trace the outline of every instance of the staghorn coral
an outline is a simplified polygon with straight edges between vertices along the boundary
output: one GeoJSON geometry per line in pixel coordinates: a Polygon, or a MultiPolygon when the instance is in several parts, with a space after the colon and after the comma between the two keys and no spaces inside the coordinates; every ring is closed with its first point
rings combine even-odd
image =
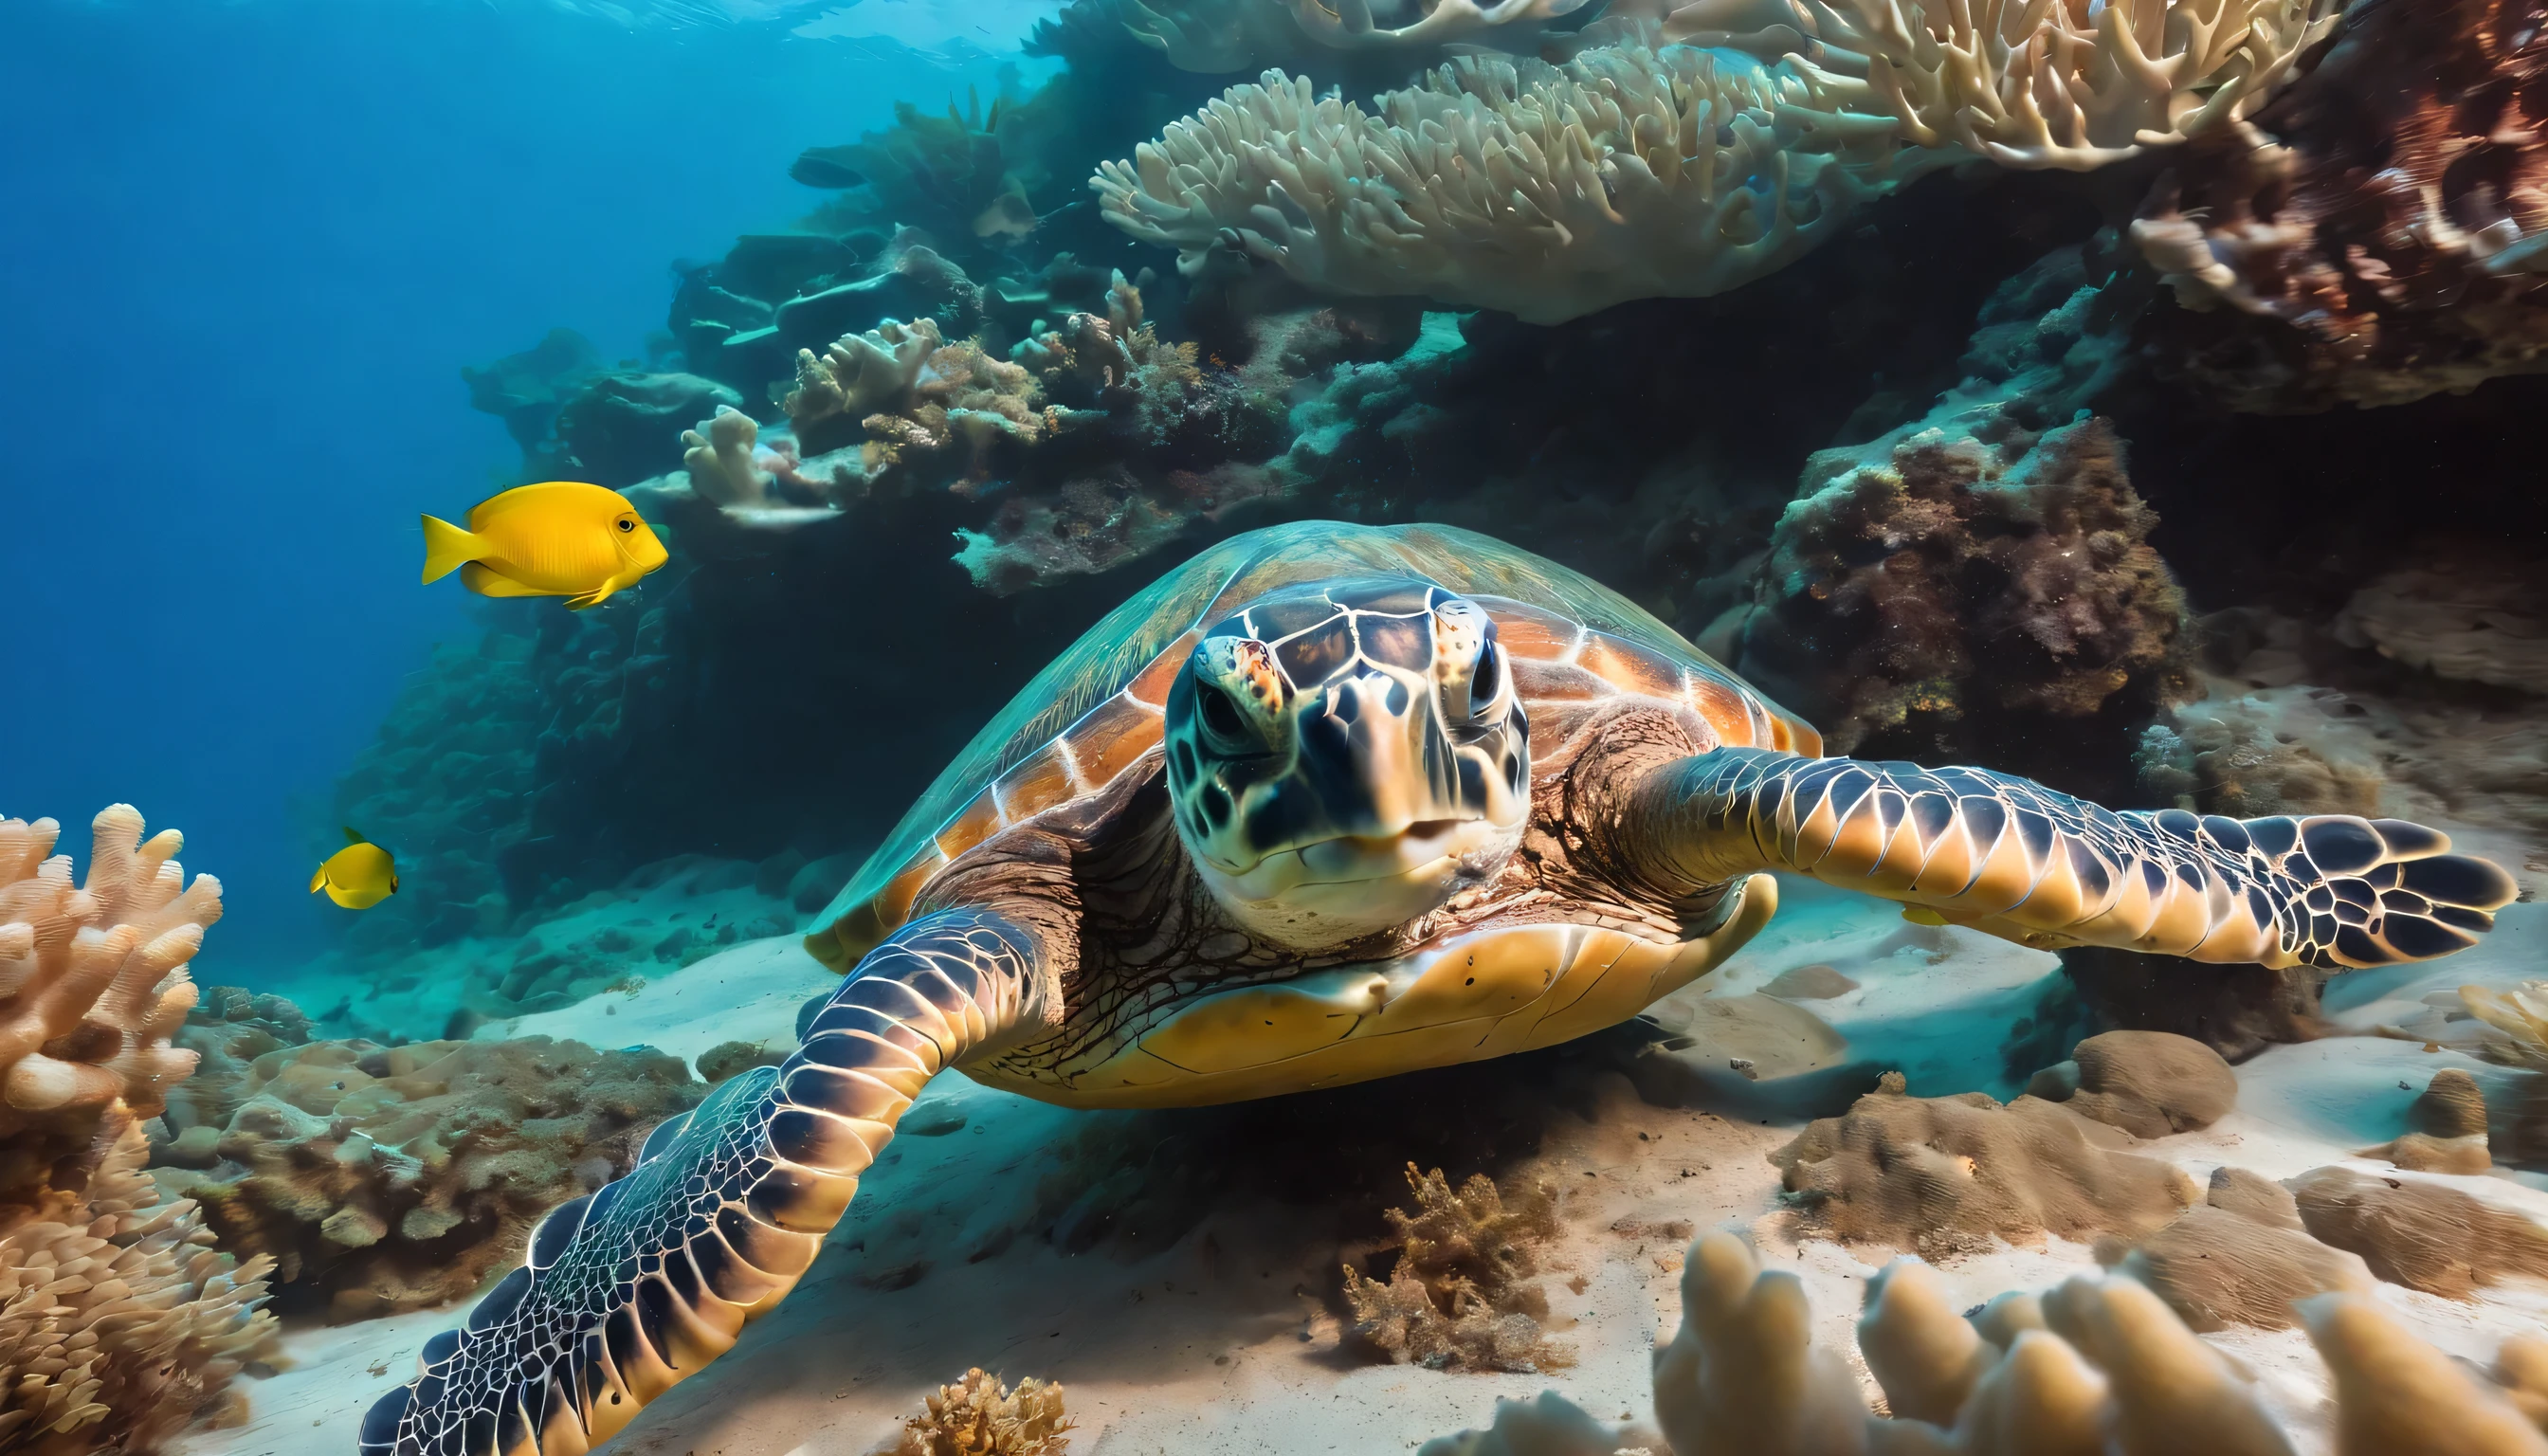
{"type": "Polygon", "coordinates": [[[2327,1244],[2359,1253],[2378,1278],[2448,1298],[2474,1300],[2476,1289],[2509,1275],[2548,1280],[2548,1227],[2438,1183],[2367,1176],[2338,1167],[2325,1167],[2290,1180],[2300,1217],[2313,1236],[2327,1244]]]}
{"type": "Polygon", "coordinates": [[[124,1117],[155,1117],[171,1088],[195,1071],[197,1055],[170,1043],[198,996],[187,966],[222,910],[220,882],[208,874],[187,882],[175,857],[184,841],[174,829],[143,839],[144,820],[133,806],[116,803],[95,816],[88,873],[74,889],[70,856],[51,856],[60,828],[52,819],[0,821],[0,1223],[60,1187],[78,1187],[85,1165],[124,1117]]]}
{"type": "Polygon", "coordinates": [[[438,1304],[471,1291],[496,1265],[516,1258],[531,1227],[552,1207],[626,1172],[647,1130],[695,1104],[705,1092],[677,1058],[649,1049],[598,1051],[580,1043],[531,1038],[506,1043],[427,1042],[388,1048],[363,1041],[314,1043],[265,1053],[251,1064],[237,1108],[218,1138],[219,1164],[182,1185],[228,1247],[275,1258],[282,1284],[341,1320],[438,1304]]]}
{"type": "Polygon", "coordinates": [[[968,1369],[962,1379],[926,1398],[926,1414],[910,1417],[891,1456],[1063,1456],[1069,1443],[1065,1433],[1074,1427],[1063,1411],[1064,1387],[1031,1377],[1022,1380],[1013,1391],[996,1377],[978,1368],[968,1369]]]}
{"type": "Polygon", "coordinates": [[[147,1141],[129,1121],[88,1179],[86,1188],[0,1236],[0,1451],[17,1456],[88,1456],[99,1451],[147,1456],[196,1419],[234,1424],[245,1417],[245,1399],[228,1387],[243,1366],[270,1353],[276,1321],[261,1310],[272,1260],[258,1255],[241,1264],[215,1248],[194,1204],[164,1201],[140,1169],[147,1141]]]}
{"type": "Polygon", "coordinates": [[[1106,162],[1091,181],[1107,220],[1137,238],[1177,247],[1180,271],[1193,278],[1233,254],[1256,259],[1318,289],[1340,294],[1429,296],[1447,304],[1502,309],[1532,322],[1558,322],[1633,299],[1715,295],[1780,268],[1840,228],[1859,205],[1954,155],[1901,149],[1888,120],[1841,116],[1818,82],[1788,64],[1766,68],[1723,53],[1634,45],[1589,51],[1564,65],[1466,56],[1365,107],[1316,96],[1310,80],[1269,70],[1259,84],[1238,86],[1123,161],[1106,162]]]}
{"type": "Polygon", "coordinates": [[[2184,306],[2155,321],[2163,365],[2233,410],[2278,412],[2398,404],[2548,366],[2548,103],[2539,84],[2548,74],[2542,0],[2366,0],[2348,10],[2338,39],[2253,119],[2186,147],[2144,205],[2133,236],[2184,306]]]}
{"type": "Polygon", "coordinates": [[[1387,1211],[1400,1251],[1386,1284],[1346,1267],[1344,1289],[1358,1338],[1400,1363],[1417,1363],[1429,1368],[1487,1369],[1531,1373],[1571,1363],[1571,1351],[1546,1339],[1538,1321],[1548,1315],[1544,1293],[1530,1280],[1538,1268],[1533,1247],[1556,1231],[1552,1190],[1534,1185],[1508,1200],[1486,1174],[1474,1175],[1455,1192],[1439,1169],[1423,1174],[1411,1163],[1405,1169],[1417,1212],[1387,1211]]]}
{"type": "MultiPolygon", "coordinates": [[[[1500,1402],[1494,1428],[1428,1441],[1417,1456],[2068,1456],[2074,1453],[2199,1451],[2211,1456],[2288,1456],[2295,1446],[2239,1369],[2197,1337],[2150,1291],[2132,1279],[2077,1277],[2043,1295],[2007,1294],[1960,1318],[1933,1269],[1901,1259],[1870,1280],[1857,1338],[1889,1413],[1872,1414],[1842,1358],[1813,1344],[1811,1309],[1793,1274],[1763,1270],[1753,1249],[1722,1230],[1693,1242],[1683,1273],[1684,1321],[1671,1342],[1655,1351],[1654,1405],[1661,1436],[1639,1424],[1606,1426],[1552,1392],[1528,1406],[1500,1402]]],[[[2540,1456],[2548,1447],[2522,1410],[2539,1402],[2542,1357],[2534,1341],[2506,1342],[2494,1384],[2409,1334],[2368,1298],[2344,1293],[2312,1296],[2299,1313],[2334,1386],[2333,1456],[2397,1456],[2410,1451],[2540,1456]]]]}
{"type": "Polygon", "coordinates": [[[2170,1164],[2125,1151],[2131,1138],[2038,1097],[2024,1096],[2005,1106],[1978,1092],[1940,1098],[1910,1098],[1900,1072],[1888,1072],[1843,1116],[1817,1120],[1773,1156],[1805,1231],[1845,1242],[1873,1242],[1944,1256],[1988,1249],[1995,1239],[2033,1243],[2048,1232],[2076,1240],[2108,1233],[2136,1239],[2165,1226],[2198,1201],[2191,1179],[2170,1164]]]}
{"type": "Polygon", "coordinates": [[[2339,8],[2322,0],[2125,0],[2100,6],[2083,0],[1983,0],[1965,5],[1933,0],[1701,0],[1667,17],[1665,35],[1702,45],[1734,44],[1768,52],[1802,49],[1829,90],[1850,93],[1857,107],[1896,119],[1906,139],[1922,146],[1955,146],[2012,168],[2086,171],[2133,156],[2148,146],[2173,144],[2255,110],[2282,81],[2300,52],[2328,31],[2339,8]]]}

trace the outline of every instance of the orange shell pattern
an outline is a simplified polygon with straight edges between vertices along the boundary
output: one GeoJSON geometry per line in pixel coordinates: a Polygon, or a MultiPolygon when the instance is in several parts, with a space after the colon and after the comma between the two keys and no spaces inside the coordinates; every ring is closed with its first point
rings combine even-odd
{"type": "Polygon", "coordinates": [[[1562,670],[1533,675],[1537,699],[1633,693],[1680,703],[1710,724],[1723,744],[1819,756],[1821,736],[1628,599],[1578,573],[1477,533],[1441,525],[1365,526],[1314,520],[1252,531],[1207,550],[1118,608],[1052,662],[942,774],[833,903],[805,944],[815,956],[842,973],[903,923],[921,890],[954,860],[1001,831],[1104,786],[1159,749],[1167,690],[1204,629],[1271,591],[1306,581],[1371,575],[1415,575],[1472,597],[1498,621],[1500,639],[1515,660],[1562,670]]]}

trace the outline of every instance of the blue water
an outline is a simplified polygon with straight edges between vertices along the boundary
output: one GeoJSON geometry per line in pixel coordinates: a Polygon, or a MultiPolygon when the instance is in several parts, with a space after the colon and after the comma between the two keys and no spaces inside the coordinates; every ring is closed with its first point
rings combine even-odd
{"type": "Polygon", "coordinates": [[[417,511],[457,514],[520,460],[498,418],[471,411],[457,371],[532,345],[553,325],[581,330],[610,359],[635,355],[666,315],[673,259],[719,255],[737,231],[783,228],[817,198],[784,175],[797,150],[883,123],[898,96],[934,107],[1012,61],[1023,20],[909,5],[895,39],[799,37],[804,9],[762,4],[733,22],[688,3],[638,9],[428,0],[99,5],[18,0],[0,23],[0,397],[10,408],[6,485],[12,685],[0,722],[0,815],[58,817],[84,860],[87,817],[117,799],[188,834],[188,864],[223,877],[228,914],[197,976],[229,981],[315,947],[328,911],[304,893],[313,852],[324,845],[328,788],[433,641],[464,631],[472,608],[455,588],[419,589],[417,511]],[[930,14],[942,14],[945,44],[927,45],[930,14]]]}

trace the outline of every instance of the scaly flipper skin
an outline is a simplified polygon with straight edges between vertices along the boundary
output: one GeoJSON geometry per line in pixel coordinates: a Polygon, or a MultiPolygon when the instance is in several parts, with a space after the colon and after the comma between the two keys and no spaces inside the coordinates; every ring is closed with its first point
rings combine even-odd
{"type": "Polygon", "coordinates": [[[1628,833],[1667,868],[1694,883],[1719,882],[1759,868],[1787,868],[1842,887],[1932,909],[1944,920],[2044,949],[2094,945],[2177,956],[2203,961],[2352,968],[2430,958],[2470,948],[2516,891],[2510,876],[2489,861],[2450,853],[2447,837],[2417,824],[2344,816],[2278,817],[2241,821],[2175,810],[2116,812],[2023,779],[1973,769],[1808,758],[1753,749],[1718,749],[1651,772],[1630,796],[1628,833]]]}
{"type": "Polygon", "coordinates": [[[810,1264],[899,1120],[929,1079],[968,1051],[1041,1015],[1044,983],[1035,937],[994,912],[960,908],[911,922],[858,964],[784,1065],[732,1077],[694,1111],[656,1130],[629,1175],[553,1212],[533,1233],[526,1260],[474,1309],[463,1329],[437,1334],[424,1348],[420,1378],[381,1399],[366,1416],[360,1438],[364,1456],[579,1456],[620,1429],[647,1404],[732,1346],[746,1320],[776,1305],[810,1264]]]}

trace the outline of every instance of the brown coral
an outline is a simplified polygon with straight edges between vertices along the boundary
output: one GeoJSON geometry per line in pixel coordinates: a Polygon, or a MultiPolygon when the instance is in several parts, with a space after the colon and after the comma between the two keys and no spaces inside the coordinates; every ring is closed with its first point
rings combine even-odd
{"type": "Polygon", "coordinates": [[[2225,1166],[2213,1173],[2206,1202],[2127,1251],[2112,1247],[2100,1250],[2101,1259],[2155,1291],[2192,1329],[2211,1332],[2236,1323],[2278,1329],[2299,1323],[2298,1302],[2324,1292],[2369,1293],[2374,1282],[2361,1257],[2318,1242],[2307,1232],[2292,1193],[2258,1174],[2225,1166]]]}
{"type": "Polygon", "coordinates": [[[1824,452],[1807,468],[1808,493],[1781,514],[1742,639],[1742,671],[1821,725],[1833,750],[1847,752],[1871,733],[1980,713],[2085,718],[2131,687],[2161,696],[2180,672],[2182,595],[2147,538],[2157,521],[2125,475],[2122,444],[2103,418],[2035,433],[2013,425],[1990,429],[1990,439],[1932,428],[1883,449],[1824,452]]]}
{"type": "Polygon", "coordinates": [[[1066,1434],[1074,1425],[1064,1414],[1063,1386],[1028,1377],[1012,1391],[996,1377],[978,1368],[969,1369],[962,1379],[926,1398],[926,1414],[909,1418],[893,1456],[1062,1456],[1069,1444],[1066,1434]]]}
{"type": "Polygon", "coordinates": [[[213,1247],[194,1204],[164,1202],[139,1168],[147,1145],[137,1129],[128,1125],[88,1180],[85,1194],[0,1236],[0,1451],[37,1456],[80,1456],[107,1451],[142,1456],[197,1418],[238,1419],[245,1402],[227,1388],[243,1364],[264,1355],[275,1332],[274,1319],[261,1311],[271,1259],[255,1256],[242,1265],[213,1247]]]}
{"type": "Polygon", "coordinates": [[[2397,404],[2548,365],[2548,5],[2539,0],[2367,0],[2350,8],[2335,45],[2303,64],[2305,72],[2251,120],[2188,142],[2135,225],[2134,237],[2187,306],[2158,320],[2164,358],[2207,395],[2238,410],[2273,412],[2397,404]]]}
{"type": "Polygon", "coordinates": [[[650,1049],[598,1051],[580,1043],[533,1038],[494,1043],[432,1042],[386,1048],[367,1042],[322,1042],[267,1052],[251,1065],[234,1114],[217,1138],[218,1166],[184,1186],[229,1248],[274,1256],[283,1282],[325,1297],[331,1319],[350,1319],[439,1304],[473,1290],[493,1267],[518,1258],[529,1229],[550,1208],[627,1172],[645,1133],[664,1118],[694,1106],[704,1093],[679,1059],[650,1049]]]}
{"type": "Polygon", "coordinates": [[[2034,1095],[2060,1102],[2079,1115],[2146,1139],[2211,1126],[2236,1103],[2237,1078],[2217,1050],[2197,1040],[2162,1032],[2126,1030],[2102,1034],[2080,1042],[2067,1061],[2036,1074],[2028,1089],[2034,1095]]]}
{"type": "Polygon", "coordinates": [[[1474,1175],[1455,1192],[1440,1169],[1421,1174],[1411,1162],[1405,1170],[1417,1207],[1413,1215],[1393,1208],[1386,1215],[1401,1247],[1386,1284],[1346,1266],[1344,1292],[1353,1314],[1355,1335],[1399,1363],[1418,1363],[1428,1368],[1487,1369],[1531,1373],[1571,1363],[1571,1351],[1546,1339],[1539,1322],[1549,1313],[1544,1293],[1530,1280],[1539,1267],[1533,1247],[1556,1231],[1553,1195],[1545,1186],[1531,1186],[1508,1198],[1484,1174],[1474,1175]]]}
{"type": "Polygon", "coordinates": [[[2313,1235],[2325,1243],[2358,1253],[2379,1278],[2446,1298],[2473,1299],[2477,1288],[2512,1275],[2548,1279],[2548,1228],[2520,1215],[2492,1206],[2458,1190],[2435,1183],[2366,1176],[2337,1167],[2316,1169],[2290,1181],[2300,1216],[2313,1235]]]}
{"type": "Polygon", "coordinates": [[[1937,1256],[1986,1250],[1994,1238],[2033,1243],[2048,1232],[2082,1241],[2104,1233],[2134,1239],[2154,1232],[2196,1203],[2196,1190],[2187,1175],[2170,1164],[2122,1150],[2131,1138],[2041,1098],[2027,1096],[2005,1106],[1978,1092],[1935,1099],[1909,1097],[1900,1073],[1890,1072],[1842,1117],[1818,1120],[1772,1156],[1808,1231],[1845,1241],[1888,1244],[1937,1256]]]}
{"type": "Polygon", "coordinates": [[[122,1111],[142,1119],[159,1113],[169,1089],[193,1072],[198,1056],[170,1044],[197,995],[187,965],[222,909],[218,879],[201,874],[189,885],[175,859],[183,837],[169,829],[144,841],[142,816],[131,806],[117,803],[95,817],[89,872],[75,890],[69,856],[50,856],[60,827],[51,819],[0,821],[0,1209],[26,1209],[56,1185],[74,1187],[102,1133],[111,1133],[122,1111]]]}

